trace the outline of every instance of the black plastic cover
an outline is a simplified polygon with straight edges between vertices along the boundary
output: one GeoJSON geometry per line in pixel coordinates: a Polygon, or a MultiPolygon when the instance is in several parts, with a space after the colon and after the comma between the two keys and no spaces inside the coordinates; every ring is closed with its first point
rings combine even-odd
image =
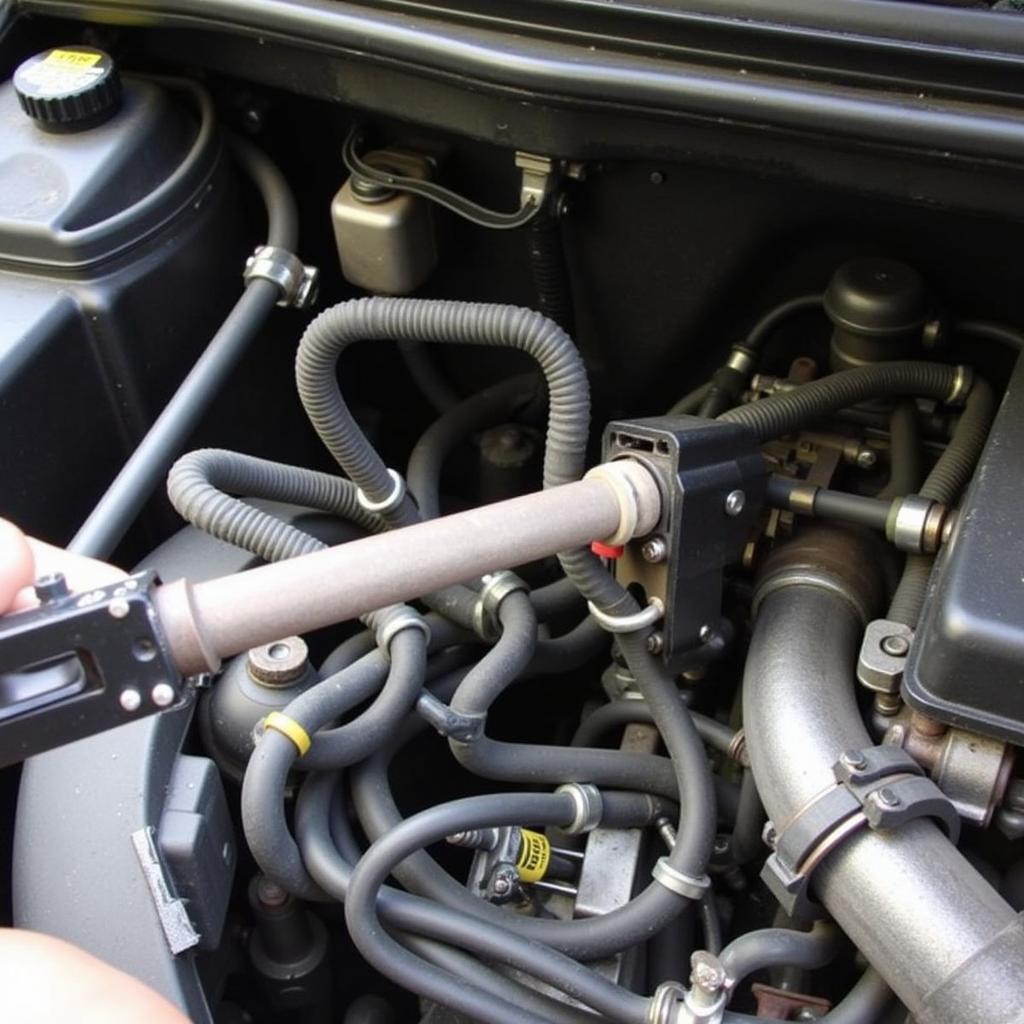
{"type": "Polygon", "coordinates": [[[1024,361],[1019,359],[972,483],[962,505],[957,525],[937,568],[904,675],[903,692],[908,704],[938,719],[1019,744],[1024,743],[1024,522],[1021,517],[1021,454],[1024,450],[1024,361]]]}

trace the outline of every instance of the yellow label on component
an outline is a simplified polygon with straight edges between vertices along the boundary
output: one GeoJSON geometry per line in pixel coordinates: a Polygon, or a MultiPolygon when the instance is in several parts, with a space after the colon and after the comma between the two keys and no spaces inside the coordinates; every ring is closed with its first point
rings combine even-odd
{"type": "Polygon", "coordinates": [[[519,876],[522,882],[529,883],[540,881],[545,876],[550,862],[551,848],[548,839],[542,834],[522,829],[521,834],[521,845],[516,865],[519,876]]]}
{"type": "Polygon", "coordinates": [[[58,64],[71,67],[84,68],[92,67],[102,59],[102,55],[98,53],[90,53],[58,49],[53,49],[46,57],[43,63],[52,64],[58,64]]]}

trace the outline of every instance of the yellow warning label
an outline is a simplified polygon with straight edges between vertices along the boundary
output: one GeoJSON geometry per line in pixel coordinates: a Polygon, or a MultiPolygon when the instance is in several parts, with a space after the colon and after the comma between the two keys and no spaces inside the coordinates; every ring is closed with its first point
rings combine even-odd
{"type": "Polygon", "coordinates": [[[59,49],[54,49],[45,57],[44,64],[58,64],[70,67],[83,68],[92,67],[102,59],[102,55],[98,53],[91,53],[59,49]]]}
{"type": "Polygon", "coordinates": [[[548,839],[542,834],[522,829],[521,834],[521,844],[516,866],[520,879],[525,883],[531,883],[541,880],[547,872],[551,855],[551,848],[548,839]]]}

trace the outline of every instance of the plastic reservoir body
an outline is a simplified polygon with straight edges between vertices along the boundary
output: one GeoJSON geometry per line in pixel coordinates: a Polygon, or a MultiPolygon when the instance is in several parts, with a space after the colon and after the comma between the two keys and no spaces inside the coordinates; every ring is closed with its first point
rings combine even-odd
{"type": "Polygon", "coordinates": [[[199,90],[126,77],[118,111],[101,124],[78,131],[52,132],[35,123],[21,108],[11,81],[0,85],[0,457],[4,483],[0,490],[0,513],[54,542],[66,541],[82,521],[189,368],[238,294],[244,248],[230,170],[207,102],[199,90]]]}

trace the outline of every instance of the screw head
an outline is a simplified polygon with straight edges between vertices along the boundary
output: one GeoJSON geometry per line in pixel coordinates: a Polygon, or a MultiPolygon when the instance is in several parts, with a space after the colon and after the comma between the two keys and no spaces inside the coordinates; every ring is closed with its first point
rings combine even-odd
{"type": "Polygon", "coordinates": [[[893,657],[904,657],[909,653],[910,645],[908,638],[905,636],[896,634],[884,637],[880,643],[881,650],[886,654],[893,657]]]}
{"type": "Polygon", "coordinates": [[[158,683],[153,688],[150,695],[153,702],[156,706],[161,708],[170,706],[175,701],[175,690],[167,683],[158,683]]]}
{"type": "Polygon", "coordinates": [[[506,895],[511,891],[512,885],[511,881],[507,875],[500,874],[492,880],[492,889],[495,894],[501,896],[506,895]]]}
{"type": "Polygon", "coordinates": [[[887,787],[882,787],[873,794],[874,798],[879,805],[886,808],[894,808],[900,805],[900,800],[897,794],[891,789],[887,787]]]}
{"type": "Polygon", "coordinates": [[[57,601],[69,595],[70,591],[64,573],[55,572],[38,577],[34,583],[34,593],[41,603],[48,603],[57,601]]]}
{"type": "Polygon", "coordinates": [[[129,603],[123,598],[116,598],[109,603],[108,610],[109,614],[114,618],[119,620],[125,618],[129,615],[130,609],[129,603]]]}
{"type": "Polygon", "coordinates": [[[119,694],[119,702],[122,709],[127,712],[132,713],[136,711],[140,708],[142,701],[141,695],[137,689],[133,688],[126,688],[119,694]]]}
{"type": "Polygon", "coordinates": [[[646,562],[657,564],[666,560],[668,553],[668,545],[664,538],[660,537],[652,537],[643,543],[641,547],[641,555],[646,562]]]}
{"type": "Polygon", "coordinates": [[[715,637],[715,630],[709,625],[705,624],[700,627],[699,634],[699,640],[705,644],[710,643],[715,637]]]}
{"type": "Polygon", "coordinates": [[[857,453],[856,460],[856,464],[859,468],[867,470],[873,468],[877,462],[877,455],[871,448],[863,448],[857,453]]]}
{"type": "Polygon", "coordinates": [[[854,770],[862,770],[867,767],[867,761],[862,752],[855,750],[851,750],[843,753],[840,758],[841,762],[847,769],[854,770]]]}
{"type": "Polygon", "coordinates": [[[762,840],[765,845],[774,849],[777,842],[778,836],[777,830],[772,822],[767,821],[762,831],[762,840]]]}
{"type": "Polygon", "coordinates": [[[664,638],[662,633],[657,631],[652,633],[647,637],[646,646],[648,653],[655,655],[660,654],[664,648],[664,638]]]}
{"type": "Polygon", "coordinates": [[[743,490],[737,489],[732,491],[726,496],[725,503],[725,508],[726,514],[732,517],[738,516],[744,509],[746,500],[746,496],[743,490]]]}

